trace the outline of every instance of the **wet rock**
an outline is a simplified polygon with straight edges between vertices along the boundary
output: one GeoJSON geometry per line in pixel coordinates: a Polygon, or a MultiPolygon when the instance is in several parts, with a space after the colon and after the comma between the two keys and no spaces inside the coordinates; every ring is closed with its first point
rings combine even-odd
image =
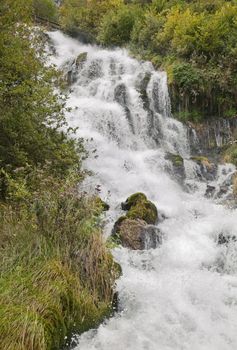
{"type": "Polygon", "coordinates": [[[115,313],[119,311],[119,294],[120,293],[116,292],[113,294],[112,309],[112,313],[115,313]]]}
{"type": "Polygon", "coordinates": [[[205,191],[205,196],[209,198],[213,196],[216,190],[216,187],[215,186],[207,185],[206,192],[205,191]]]}
{"type": "Polygon", "coordinates": [[[146,249],[155,248],[161,243],[161,236],[158,228],[153,225],[148,225],[145,221],[138,219],[132,219],[126,218],[121,221],[119,225],[117,223],[116,230],[116,234],[118,243],[127,248],[135,250],[142,250],[146,249]]]}
{"type": "Polygon", "coordinates": [[[210,119],[205,122],[196,124],[190,122],[188,123],[189,131],[189,137],[191,148],[198,149],[203,152],[207,152],[210,150],[216,151],[224,146],[234,142],[236,138],[237,122],[237,116],[232,118],[216,118],[210,119]]]}
{"type": "Polygon", "coordinates": [[[116,101],[123,106],[126,106],[128,101],[127,100],[127,93],[125,84],[122,83],[120,84],[115,87],[114,94],[115,101],[116,101]]]}
{"type": "Polygon", "coordinates": [[[228,193],[229,189],[230,188],[226,185],[222,185],[222,187],[221,185],[217,194],[217,195],[219,198],[228,193]]]}
{"type": "Polygon", "coordinates": [[[87,60],[88,54],[87,52],[82,52],[84,53],[79,54],[76,59],[75,62],[77,68],[82,68],[84,64],[87,60]]]}
{"type": "Polygon", "coordinates": [[[213,181],[215,179],[217,172],[217,165],[210,161],[207,157],[201,156],[194,156],[190,158],[192,159],[191,160],[195,162],[199,165],[200,173],[200,177],[209,181],[213,181]]]}
{"type": "Polygon", "coordinates": [[[166,159],[170,160],[173,166],[173,175],[175,175],[175,177],[182,181],[184,180],[185,176],[184,160],[183,159],[180,155],[169,153],[166,154],[166,159]]]}
{"type": "Polygon", "coordinates": [[[129,103],[128,99],[127,90],[125,84],[121,83],[122,84],[117,85],[114,91],[114,98],[116,102],[120,104],[123,108],[126,114],[127,119],[132,132],[134,133],[134,129],[132,121],[131,114],[129,107],[128,108],[129,103]]]}
{"type": "Polygon", "coordinates": [[[102,60],[98,59],[96,59],[91,62],[88,72],[88,78],[91,80],[100,78],[102,75],[102,60]]]}
{"type": "Polygon", "coordinates": [[[66,72],[65,77],[66,75],[66,80],[68,85],[72,85],[77,80],[77,76],[80,70],[82,70],[83,67],[87,59],[88,53],[86,52],[79,54],[76,59],[75,59],[71,62],[67,62],[66,65],[68,68],[69,69],[65,69],[66,72]]]}
{"type": "Polygon", "coordinates": [[[227,235],[222,233],[220,235],[219,233],[218,239],[218,243],[219,245],[231,243],[229,242],[236,242],[237,240],[236,236],[227,234],[227,235]]]}
{"type": "Polygon", "coordinates": [[[146,72],[144,77],[141,79],[137,85],[137,90],[139,93],[143,103],[143,107],[147,110],[148,110],[150,105],[149,100],[148,94],[147,93],[147,89],[149,82],[151,78],[151,72],[146,72]]]}
{"type": "Polygon", "coordinates": [[[159,244],[161,244],[161,235],[158,228],[155,225],[158,219],[158,212],[156,206],[152,202],[148,200],[145,194],[139,192],[134,194],[127,198],[125,202],[121,204],[123,210],[127,211],[126,215],[121,216],[116,222],[113,229],[112,234],[112,238],[116,243],[128,248],[136,250],[141,250],[145,249],[154,248],[159,244]]]}

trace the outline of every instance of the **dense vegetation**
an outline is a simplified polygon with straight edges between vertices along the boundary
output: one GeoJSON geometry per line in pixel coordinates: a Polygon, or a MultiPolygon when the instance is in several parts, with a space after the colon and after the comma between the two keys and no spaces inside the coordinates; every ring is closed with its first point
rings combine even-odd
{"type": "MultiPolygon", "coordinates": [[[[237,113],[237,45],[237,1],[212,0],[136,0],[132,1],[114,0],[63,0],[60,8],[51,0],[1,0],[0,5],[0,265],[0,341],[2,350],[39,350],[58,349],[73,332],[81,332],[98,324],[111,310],[112,288],[119,271],[101,237],[101,214],[104,206],[96,196],[90,197],[80,191],[80,183],[86,175],[81,169],[81,162],[85,154],[82,142],[73,140],[65,120],[66,98],[60,91],[60,77],[53,67],[46,67],[45,38],[43,34],[32,27],[32,20],[35,16],[51,21],[59,21],[63,29],[72,35],[84,33],[84,37],[107,46],[127,46],[139,58],[151,60],[157,68],[167,69],[168,74],[174,114],[182,120],[200,121],[208,117],[235,117],[237,113]]],[[[225,152],[225,160],[237,163],[236,143],[225,152]]]]}
{"type": "Polygon", "coordinates": [[[108,46],[119,45],[127,45],[139,58],[151,60],[157,68],[165,69],[168,74],[174,114],[182,120],[190,120],[198,122],[205,118],[216,117],[235,117],[237,113],[237,96],[236,92],[237,78],[237,6],[236,1],[232,0],[227,1],[223,0],[158,0],[148,1],[136,0],[132,1],[112,0],[107,1],[103,0],[98,1],[92,0],[64,0],[60,12],[60,20],[64,29],[74,35],[82,30],[92,36],[100,43],[108,46]]]}
{"type": "Polygon", "coordinates": [[[71,140],[65,119],[65,97],[60,93],[59,76],[53,67],[45,67],[44,35],[31,26],[32,9],[39,10],[39,1],[11,0],[0,1],[0,243],[0,346],[2,350],[39,350],[58,349],[72,332],[81,332],[98,324],[111,310],[111,303],[113,296],[113,285],[119,271],[102,239],[100,216],[103,206],[98,198],[81,193],[79,183],[85,176],[80,167],[81,161],[85,154],[82,143],[71,140]]]}

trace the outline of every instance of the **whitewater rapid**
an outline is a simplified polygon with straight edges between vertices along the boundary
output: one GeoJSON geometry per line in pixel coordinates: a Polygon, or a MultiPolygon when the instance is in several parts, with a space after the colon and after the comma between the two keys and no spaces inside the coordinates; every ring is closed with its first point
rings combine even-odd
{"type": "MultiPolygon", "coordinates": [[[[98,329],[90,331],[78,337],[75,350],[232,350],[237,349],[237,247],[234,241],[227,246],[217,244],[219,234],[236,235],[237,218],[235,209],[229,209],[216,201],[205,197],[206,181],[200,181],[196,176],[194,163],[190,159],[190,149],[185,126],[171,117],[166,72],[156,72],[150,63],[137,61],[129,56],[125,49],[105,50],[94,46],[84,45],[58,32],[54,32],[49,34],[56,52],[51,60],[61,69],[73,76],[73,83],[70,88],[68,121],[70,126],[78,127],[77,136],[84,138],[89,155],[83,166],[94,173],[83,183],[83,190],[99,192],[102,198],[108,202],[111,208],[106,218],[105,236],[109,235],[114,222],[121,214],[120,203],[134,192],[144,192],[157,206],[160,218],[158,226],[163,236],[163,244],[157,248],[144,251],[133,251],[123,248],[116,248],[113,252],[115,258],[122,266],[123,274],[117,283],[116,288],[119,294],[119,312],[112,318],[104,322],[98,329]],[[172,165],[166,156],[167,152],[179,154],[185,159],[186,180],[192,190],[186,191],[172,176],[172,165]],[[83,63],[76,63],[77,55],[87,52],[87,56],[83,63]],[[141,97],[142,92],[146,99],[141,97]]],[[[228,175],[235,171],[234,166],[228,165],[219,168],[218,177],[211,182],[217,185],[228,175]]]]}

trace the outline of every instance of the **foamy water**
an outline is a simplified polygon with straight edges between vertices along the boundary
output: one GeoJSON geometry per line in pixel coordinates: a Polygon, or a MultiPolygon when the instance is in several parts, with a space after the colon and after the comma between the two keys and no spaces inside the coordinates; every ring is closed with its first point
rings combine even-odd
{"type": "MultiPolygon", "coordinates": [[[[141,252],[120,248],[114,250],[114,257],[122,265],[123,273],[116,286],[119,293],[119,312],[96,330],[92,330],[78,337],[78,345],[75,350],[166,350],[233,350],[237,348],[237,264],[236,243],[232,242],[228,247],[217,244],[218,234],[236,235],[237,219],[236,210],[231,210],[204,196],[206,185],[205,181],[200,182],[195,175],[195,166],[190,159],[190,151],[185,126],[171,117],[166,72],[155,72],[151,64],[137,61],[129,56],[125,50],[105,50],[91,46],[86,46],[57,32],[50,34],[58,55],[52,58],[53,62],[66,71],[74,69],[75,81],[72,85],[68,103],[72,110],[68,115],[68,121],[71,127],[79,127],[77,136],[84,138],[90,155],[83,165],[94,173],[83,185],[85,190],[92,191],[99,185],[101,190],[101,197],[109,203],[111,208],[107,216],[105,235],[109,234],[115,220],[121,215],[120,203],[135,191],[144,192],[157,206],[160,216],[166,217],[157,224],[164,237],[162,245],[158,248],[141,252]],[[166,171],[173,166],[165,156],[167,152],[176,153],[184,157],[187,180],[197,185],[196,190],[191,193],[184,190],[166,171]],[[76,69],[74,60],[79,54],[87,51],[87,61],[76,69]],[[146,102],[141,97],[141,84],[148,75],[149,81],[146,87],[146,102]]],[[[234,167],[228,165],[218,169],[218,177],[210,184],[219,186],[235,171],[234,167]]]]}

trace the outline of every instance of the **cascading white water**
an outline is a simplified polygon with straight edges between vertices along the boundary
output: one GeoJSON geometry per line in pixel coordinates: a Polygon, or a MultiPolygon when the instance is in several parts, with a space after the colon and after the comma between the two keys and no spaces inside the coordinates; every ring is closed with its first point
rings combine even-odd
{"type": "Polygon", "coordinates": [[[75,72],[75,81],[71,88],[69,103],[72,109],[68,116],[69,125],[79,127],[78,135],[88,141],[87,145],[90,155],[84,166],[95,174],[83,185],[88,191],[99,185],[103,199],[107,200],[111,207],[107,217],[107,235],[111,230],[111,225],[121,213],[119,204],[135,191],[144,192],[157,206],[159,212],[165,219],[159,223],[159,228],[164,236],[163,244],[159,248],[142,251],[133,251],[123,248],[115,248],[114,255],[123,268],[123,275],[117,283],[121,311],[98,328],[79,336],[77,350],[169,350],[226,350],[237,349],[237,264],[236,245],[234,241],[227,246],[217,244],[219,234],[236,235],[237,219],[236,210],[230,210],[203,196],[202,186],[195,193],[187,193],[165,172],[171,165],[165,156],[166,152],[178,153],[187,159],[187,172],[193,176],[192,165],[188,159],[190,153],[185,126],[171,118],[169,99],[165,72],[155,72],[150,63],[141,63],[129,57],[125,50],[104,50],[97,47],[85,46],[65,36],[59,32],[50,33],[57,55],[51,59],[60,67],[66,69],[77,57],[80,53],[87,52],[87,59],[75,72]],[[150,82],[145,84],[146,78],[150,82]]]}

